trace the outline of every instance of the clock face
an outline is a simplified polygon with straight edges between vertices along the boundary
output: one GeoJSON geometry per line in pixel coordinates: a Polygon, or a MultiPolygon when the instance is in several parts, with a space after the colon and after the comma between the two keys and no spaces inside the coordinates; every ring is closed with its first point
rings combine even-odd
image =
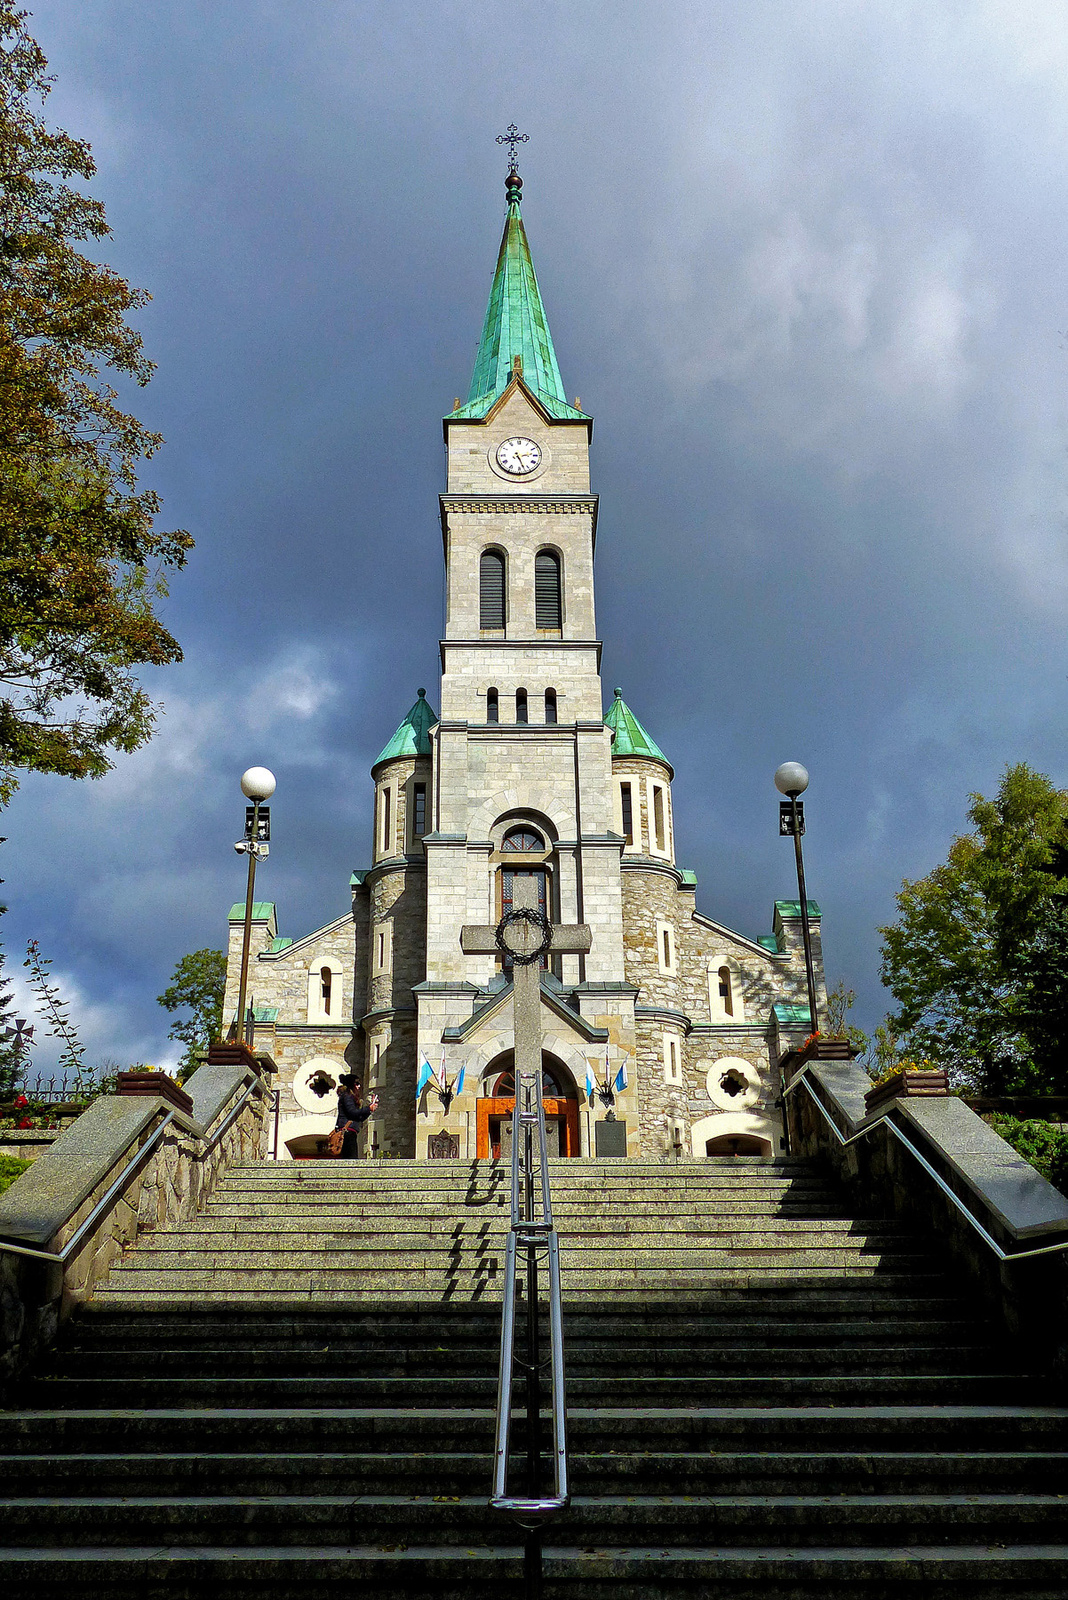
{"type": "Polygon", "coordinates": [[[526,437],[516,436],[503,441],[498,447],[496,453],[496,461],[503,471],[516,476],[529,474],[539,466],[542,460],[542,451],[536,442],[526,437]]]}

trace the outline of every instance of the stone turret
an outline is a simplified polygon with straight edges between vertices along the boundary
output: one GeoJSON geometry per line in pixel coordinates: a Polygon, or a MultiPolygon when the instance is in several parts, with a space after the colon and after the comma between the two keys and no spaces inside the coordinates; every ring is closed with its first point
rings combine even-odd
{"type": "Polygon", "coordinates": [[[371,871],[361,875],[360,891],[367,895],[367,986],[362,1028],[367,1040],[366,1081],[368,1092],[378,1092],[382,1100],[380,1119],[385,1148],[396,1155],[413,1155],[411,1125],[416,1069],[416,1017],[413,987],[425,978],[426,920],[426,864],[422,838],[430,831],[432,754],[431,731],[438,721],[420,687],[416,701],[371,768],[375,789],[374,836],[371,871]]]}

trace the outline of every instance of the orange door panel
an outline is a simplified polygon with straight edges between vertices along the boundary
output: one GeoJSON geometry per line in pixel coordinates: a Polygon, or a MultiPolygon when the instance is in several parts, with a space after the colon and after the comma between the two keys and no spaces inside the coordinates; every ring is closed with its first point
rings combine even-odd
{"type": "MultiPolygon", "coordinates": [[[[510,1118],[514,1110],[514,1098],[484,1098],[476,1101],[476,1154],[479,1159],[491,1158],[490,1123],[492,1119],[510,1118]]],[[[558,1120],[561,1124],[563,1153],[569,1157],[579,1155],[579,1113],[577,1100],[546,1098],[543,1103],[546,1118],[558,1120]]]]}

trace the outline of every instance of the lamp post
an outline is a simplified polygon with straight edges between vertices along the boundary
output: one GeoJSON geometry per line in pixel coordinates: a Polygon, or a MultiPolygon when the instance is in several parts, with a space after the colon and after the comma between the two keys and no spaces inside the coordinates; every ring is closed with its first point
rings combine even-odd
{"type": "Polygon", "coordinates": [[[801,838],[804,831],[804,818],[803,805],[798,798],[809,785],[809,773],[799,762],[785,762],[777,768],[774,779],[776,787],[788,800],[780,805],[780,834],[792,834],[794,839],[805,959],[811,1033],[817,1033],[819,1026],[811,943],[811,937],[801,838]]]}
{"type": "Polygon", "coordinates": [[[235,851],[248,854],[248,874],[237,1017],[237,1039],[239,1043],[247,1043],[248,1026],[245,1012],[253,910],[256,866],[258,860],[269,855],[269,812],[264,804],[275,791],[276,781],[273,774],[265,767],[251,767],[241,777],[241,790],[252,803],[246,810],[245,837],[235,844],[235,851]]]}

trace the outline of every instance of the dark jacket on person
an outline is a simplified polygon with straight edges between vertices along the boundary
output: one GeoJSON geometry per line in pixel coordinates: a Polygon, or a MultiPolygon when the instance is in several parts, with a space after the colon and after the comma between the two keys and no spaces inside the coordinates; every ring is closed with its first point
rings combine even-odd
{"type": "Polygon", "coordinates": [[[338,1102],[338,1112],[335,1126],[339,1129],[353,1122],[358,1127],[370,1117],[372,1111],[368,1105],[361,1105],[355,1096],[349,1090],[343,1090],[339,1093],[338,1102]]]}

